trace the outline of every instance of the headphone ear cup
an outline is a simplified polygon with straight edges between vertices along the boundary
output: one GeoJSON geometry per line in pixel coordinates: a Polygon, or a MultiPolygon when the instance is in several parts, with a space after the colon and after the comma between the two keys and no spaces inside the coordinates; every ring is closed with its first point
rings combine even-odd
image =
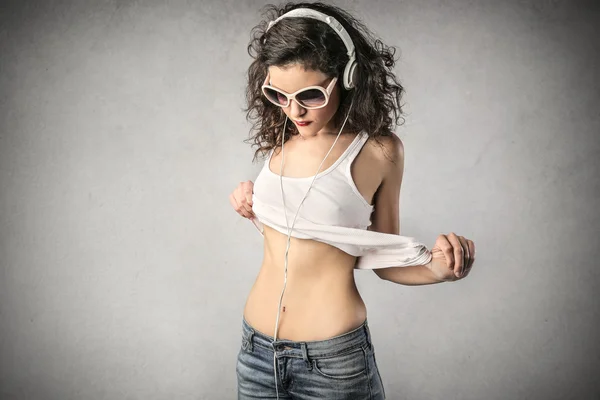
{"type": "Polygon", "coordinates": [[[356,68],[357,64],[355,60],[350,60],[347,64],[345,68],[343,78],[343,82],[345,89],[350,90],[356,86],[357,78],[357,72],[356,68]]]}

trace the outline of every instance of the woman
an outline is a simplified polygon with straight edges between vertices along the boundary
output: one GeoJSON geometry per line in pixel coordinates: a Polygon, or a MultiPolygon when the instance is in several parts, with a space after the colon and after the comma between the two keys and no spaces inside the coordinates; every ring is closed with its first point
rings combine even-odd
{"type": "Polygon", "coordinates": [[[255,119],[253,138],[259,152],[267,154],[263,168],[255,182],[242,182],[230,195],[230,203],[240,215],[253,221],[264,236],[264,259],[245,306],[242,324],[242,342],[236,366],[239,399],[384,399],[385,395],[367,322],[366,308],[354,282],[354,269],[372,269],[380,278],[405,285],[422,285],[461,279],[468,275],[474,262],[475,249],[473,241],[454,234],[440,235],[431,251],[412,238],[399,236],[399,196],[404,161],[402,141],[391,130],[401,113],[400,100],[403,90],[391,71],[394,64],[393,52],[370,34],[360,22],[339,8],[321,3],[290,3],[281,7],[267,6],[269,24],[263,22],[255,28],[257,34],[249,45],[249,52],[255,59],[248,71],[248,116],[255,119]]]}

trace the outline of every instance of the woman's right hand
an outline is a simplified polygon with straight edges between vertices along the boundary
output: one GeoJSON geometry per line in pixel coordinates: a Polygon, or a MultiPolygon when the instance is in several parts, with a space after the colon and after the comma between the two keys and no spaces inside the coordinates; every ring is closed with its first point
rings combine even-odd
{"type": "Polygon", "coordinates": [[[253,185],[254,185],[252,181],[246,181],[240,183],[232,193],[230,194],[229,199],[231,204],[236,212],[242,216],[249,219],[253,219],[256,217],[252,209],[253,201],[252,203],[253,185]]]}

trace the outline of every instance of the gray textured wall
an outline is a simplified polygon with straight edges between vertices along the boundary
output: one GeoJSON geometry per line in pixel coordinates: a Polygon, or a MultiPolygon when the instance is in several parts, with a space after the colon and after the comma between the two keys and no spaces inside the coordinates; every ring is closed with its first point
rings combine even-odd
{"type": "MultiPolygon", "coordinates": [[[[251,163],[252,149],[242,142],[250,129],[241,110],[248,57],[246,47],[251,27],[258,22],[262,1],[2,1],[0,15],[0,399],[235,399],[235,362],[240,343],[242,308],[261,261],[261,239],[254,227],[232,210],[226,197],[241,180],[254,179],[261,165],[251,163]]],[[[397,73],[406,87],[407,123],[397,130],[406,147],[406,165],[402,196],[402,232],[432,245],[437,235],[454,231],[476,241],[478,258],[472,275],[458,283],[408,288],[379,280],[369,271],[355,272],[366,303],[380,367],[389,399],[499,400],[508,399],[599,399],[600,337],[598,252],[600,176],[599,4],[595,2],[543,1],[338,1],[361,19],[387,43],[399,47],[397,73]]]]}

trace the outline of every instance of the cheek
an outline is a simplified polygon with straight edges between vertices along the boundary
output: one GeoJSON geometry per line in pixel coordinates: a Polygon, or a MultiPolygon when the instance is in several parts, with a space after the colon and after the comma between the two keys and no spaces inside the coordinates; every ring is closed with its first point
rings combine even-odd
{"type": "Polygon", "coordinates": [[[339,101],[336,96],[332,96],[328,104],[324,108],[312,110],[307,110],[312,113],[312,119],[320,121],[325,123],[329,121],[336,113],[339,105],[339,101]]]}
{"type": "Polygon", "coordinates": [[[312,118],[313,119],[318,121],[324,123],[328,122],[333,116],[335,113],[335,108],[327,106],[325,108],[316,110],[310,110],[313,111],[312,118]]]}
{"type": "Polygon", "coordinates": [[[314,113],[314,119],[324,124],[326,124],[335,116],[338,106],[337,102],[332,102],[322,109],[312,110],[314,113]]]}
{"type": "Polygon", "coordinates": [[[333,92],[326,107],[320,110],[318,110],[322,112],[323,117],[329,120],[334,117],[338,109],[339,105],[339,93],[337,89],[333,91],[333,92]]]}

